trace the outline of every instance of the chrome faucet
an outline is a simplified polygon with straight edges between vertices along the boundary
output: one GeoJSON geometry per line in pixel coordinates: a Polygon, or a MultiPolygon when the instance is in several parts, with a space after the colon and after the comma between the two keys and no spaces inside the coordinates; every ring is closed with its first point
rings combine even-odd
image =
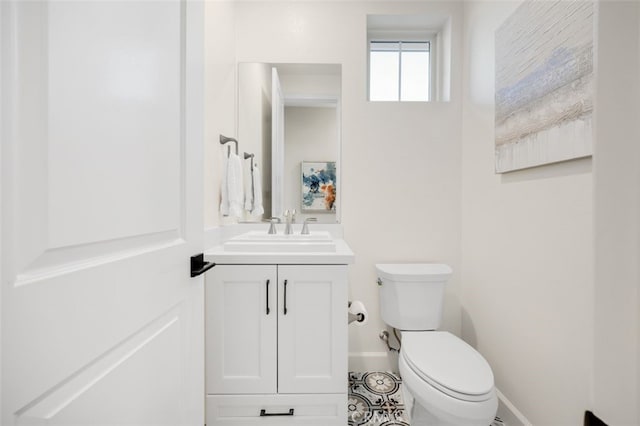
{"type": "Polygon", "coordinates": [[[268,234],[277,234],[277,229],[275,225],[277,223],[281,223],[281,219],[277,217],[273,217],[275,218],[271,218],[270,222],[270,226],[268,232],[268,234]]]}
{"type": "Polygon", "coordinates": [[[304,220],[304,222],[303,227],[301,233],[301,235],[306,235],[310,234],[308,226],[308,222],[316,222],[317,220],[317,218],[313,217],[309,217],[304,220]]]}
{"type": "Polygon", "coordinates": [[[287,210],[286,210],[284,214],[285,220],[286,220],[286,224],[284,233],[285,235],[289,235],[293,234],[292,225],[295,221],[296,210],[295,209],[291,211],[287,210]]]}

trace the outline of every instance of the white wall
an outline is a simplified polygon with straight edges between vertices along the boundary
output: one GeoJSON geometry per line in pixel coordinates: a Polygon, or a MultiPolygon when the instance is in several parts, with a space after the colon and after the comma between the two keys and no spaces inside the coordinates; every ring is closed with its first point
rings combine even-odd
{"type": "Polygon", "coordinates": [[[356,264],[350,267],[350,299],[361,299],[370,310],[370,322],[362,327],[352,327],[350,333],[350,351],[356,354],[353,361],[362,361],[365,351],[385,356],[379,364],[381,368],[393,368],[386,362],[386,349],[377,336],[384,326],[378,315],[378,298],[374,265],[378,262],[441,261],[451,265],[455,272],[447,291],[443,328],[458,334],[460,329],[459,293],[460,241],[460,187],[461,89],[460,85],[462,4],[455,2],[240,2],[236,3],[237,60],[241,62],[326,63],[342,63],[342,219],[346,239],[356,254],[356,264]],[[388,14],[432,13],[452,16],[452,78],[451,103],[368,103],[367,95],[366,13],[388,14]]]}
{"type": "Polygon", "coordinates": [[[463,336],[485,356],[493,368],[497,386],[534,425],[581,425],[584,411],[590,400],[593,336],[593,208],[591,160],[581,160],[500,175],[494,174],[494,31],[518,4],[511,2],[465,2],[463,142],[462,151],[462,252],[463,336]]]}
{"type": "Polygon", "coordinates": [[[640,195],[640,156],[638,119],[640,115],[639,58],[639,6],[637,2],[601,2],[598,35],[598,94],[596,108],[596,143],[594,156],[595,198],[595,304],[594,399],[592,408],[595,414],[611,425],[640,425],[639,356],[639,294],[640,280],[638,269],[640,254],[638,237],[640,214],[638,199],[640,195]]]}
{"type": "Polygon", "coordinates": [[[288,73],[291,67],[278,66],[280,80],[285,98],[299,98],[303,97],[326,98],[334,98],[339,99],[341,94],[341,76],[332,66],[330,72],[335,74],[326,73],[320,74],[321,69],[315,70],[316,66],[312,65],[306,68],[310,71],[304,74],[296,73],[288,73]]]}
{"type": "Polygon", "coordinates": [[[638,92],[638,6],[634,3],[601,2],[598,35],[595,153],[593,160],[580,160],[501,175],[493,174],[494,104],[494,30],[518,7],[518,2],[466,2],[465,7],[462,196],[462,288],[463,336],[478,348],[492,365],[499,389],[534,425],[558,425],[581,424],[585,409],[590,409],[610,425],[639,425],[638,412],[638,208],[639,179],[637,142],[638,92]]]}
{"type": "Polygon", "coordinates": [[[205,229],[215,227],[220,224],[219,210],[221,173],[222,167],[222,155],[226,150],[221,149],[219,142],[219,134],[231,137],[236,137],[236,91],[235,26],[233,3],[212,1],[206,1],[205,6],[205,44],[206,48],[205,79],[205,130],[204,163],[204,215],[205,229]]]}

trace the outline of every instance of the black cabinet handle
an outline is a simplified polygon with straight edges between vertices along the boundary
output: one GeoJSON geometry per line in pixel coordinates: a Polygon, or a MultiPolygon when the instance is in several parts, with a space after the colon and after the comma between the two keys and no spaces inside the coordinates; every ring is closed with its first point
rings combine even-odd
{"type": "Polygon", "coordinates": [[[293,416],[294,414],[294,410],[292,407],[288,412],[282,413],[266,413],[266,411],[267,410],[263,409],[260,411],[260,415],[261,417],[268,416],[293,416]]]}
{"type": "Polygon", "coordinates": [[[198,254],[190,257],[190,276],[195,277],[204,273],[215,266],[217,265],[212,262],[205,262],[203,253],[198,254]]]}
{"type": "Polygon", "coordinates": [[[286,280],[284,280],[284,307],[283,311],[284,315],[287,315],[287,285],[288,281],[286,280]]]}
{"type": "Polygon", "coordinates": [[[269,301],[269,287],[270,281],[271,280],[267,279],[266,284],[266,315],[268,315],[270,314],[269,301]]]}

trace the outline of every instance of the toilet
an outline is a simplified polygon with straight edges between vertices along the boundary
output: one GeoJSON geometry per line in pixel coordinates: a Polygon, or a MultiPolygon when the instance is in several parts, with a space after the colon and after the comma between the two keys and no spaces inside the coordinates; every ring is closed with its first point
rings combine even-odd
{"type": "Polygon", "coordinates": [[[492,370],[487,362],[475,349],[453,334],[443,331],[438,331],[441,321],[445,284],[452,272],[448,265],[431,263],[415,264],[377,264],[381,316],[385,323],[401,332],[402,343],[398,361],[400,375],[403,381],[405,398],[410,412],[412,426],[489,426],[494,419],[498,405],[492,370]]]}

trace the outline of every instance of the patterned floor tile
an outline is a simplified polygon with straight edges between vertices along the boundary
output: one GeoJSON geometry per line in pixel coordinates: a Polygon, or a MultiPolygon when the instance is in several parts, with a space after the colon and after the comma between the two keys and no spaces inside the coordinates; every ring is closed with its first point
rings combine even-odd
{"type": "MultiPolygon", "coordinates": [[[[396,373],[384,372],[369,372],[359,373],[349,372],[348,421],[348,426],[410,426],[402,394],[401,378],[396,373]]],[[[503,420],[498,415],[490,426],[507,426],[503,420]]]]}
{"type": "Polygon", "coordinates": [[[373,372],[355,373],[349,373],[348,426],[409,426],[406,416],[404,403],[401,390],[401,379],[397,374],[388,372],[373,372]]]}

